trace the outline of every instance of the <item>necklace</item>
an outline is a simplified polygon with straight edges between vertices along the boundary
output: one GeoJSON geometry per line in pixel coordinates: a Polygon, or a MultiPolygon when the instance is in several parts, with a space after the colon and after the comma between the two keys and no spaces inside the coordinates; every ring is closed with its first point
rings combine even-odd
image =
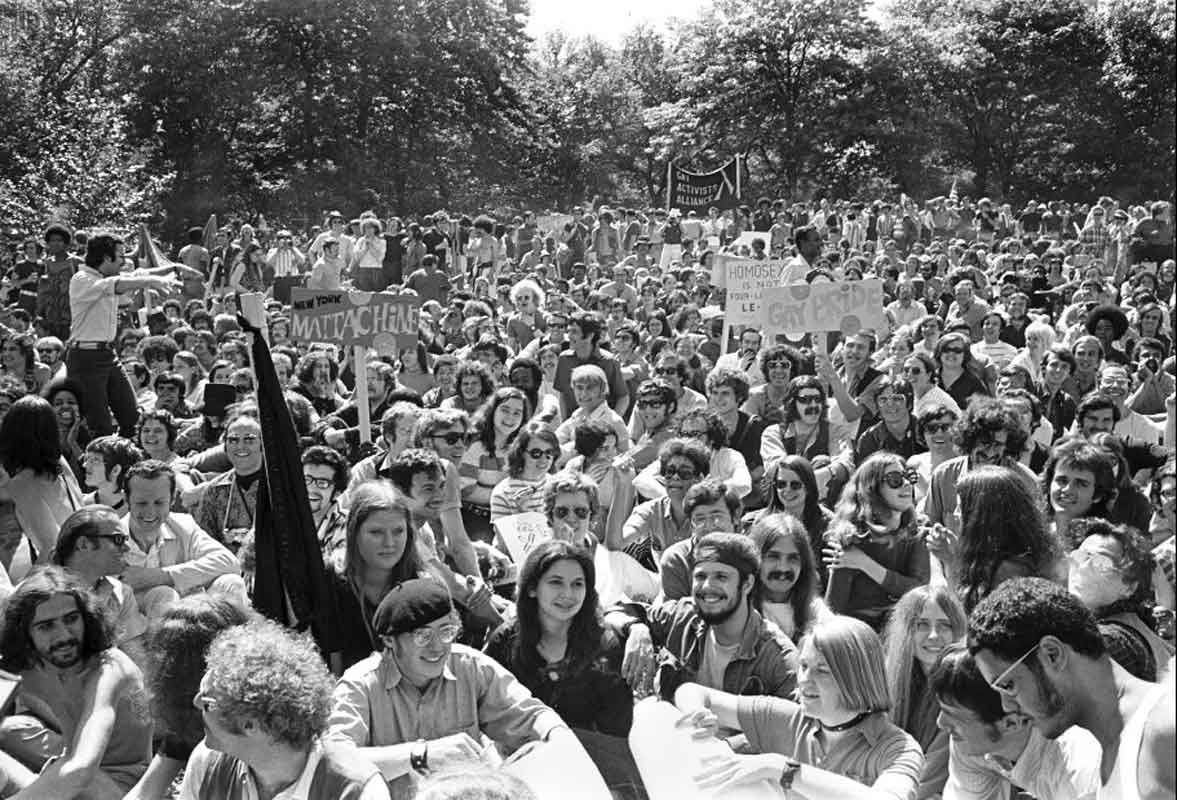
{"type": "Polygon", "coordinates": [[[867,711],[863,711],[848,721],[835,725],[828,725],[820,723],[823,731],[834,733],[843,732],[852,728],[857,725],[875,712],[867,711]]]}

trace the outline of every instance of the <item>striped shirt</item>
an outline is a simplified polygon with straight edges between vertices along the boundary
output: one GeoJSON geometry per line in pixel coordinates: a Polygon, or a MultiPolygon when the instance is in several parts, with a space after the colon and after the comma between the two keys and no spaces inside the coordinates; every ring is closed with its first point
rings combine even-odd
{"type": "Polygon", "coordinates": [[[488,453],[482,441],[476,441],[468,447],[459,464],[459,476],[464,497],[469,490],[478,487],[491,490],[502,481],[508,478],[505,450],[497,454],[488,453]]]}
{"type": "Polygon", "coordinates": [[[538,481],[532,481],[519,478],[507,478],[496,485],[492,491],[490,505],[490,517],[493,521],[501,517],[529,512],[544,513],[544,491],[549,479],[549,475],[545,475],[538,481]]]}

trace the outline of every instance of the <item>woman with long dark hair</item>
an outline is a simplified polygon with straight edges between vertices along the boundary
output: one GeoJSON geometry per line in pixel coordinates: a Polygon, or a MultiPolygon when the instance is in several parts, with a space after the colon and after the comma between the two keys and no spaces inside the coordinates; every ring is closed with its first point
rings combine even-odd
{"type": "Polygon", "coordinates": [[[31,334],[22,334],[12,333],[5,337],[0,348],[0,376],[13,379],[25,387],[28,392],[38,395],[52,377],[51,369],[37,360],[35,349],[35,340],[31,334]]]}
{"type": "Polygon", "coordinates": [[[754,605],[766,618],[773,621],[794,641],[808,633],[815,623],[829,613],[821,596],[821,578],[807,532],[798,518],[786,513],[776,513],[760,517],[748,533],[761,555],[761,567],[751,598],[754,605]]]}
{"type": "Polygon", "coordinates": [[[927,582],[930,576],[929,554],[918,529],[914,498],[915,472],[906,467],[904,459],[894,453],[881,452],[872,455],[860,465],[843,491],[834,522],[827,534],[823,557],[830,572],[825,601],[837,613],[856,617],[879,629],[894,603],[908,590],[927,582]]]}
{"type": "Polygon", "coordinates": [[[508,476],[507,457],[510,446],[533,412],[523,391],[512,387],[504,387],[496,390],[474,416],[472,439],[459,464],[464,523],[469,537],[489,542],[493,539],[493,530],[490,523],[490,502],[493,488],[508,476]]]}
{"type": "Polygon", "coordinates": [[[600,618],[593,559],[585,548],[565,541],[551,540],[537,545],[528,555],[519,570],[516,587],[516,618],[500,627],[490,637],[484,650],[516,675],[535,696],[557,711],[571,727],[626,737],[632,721],[633,696],[619,672],[621,643],[607,639],[600,618]]]}
{"type": "MultiPolygon", "coordinates": [[[[32,547],[31,557],[37,562],[47,562],[62,524],[81,503],[81,493],[73,471],[63,456],[59,433],[58,419],[49,401],[34,395],[26,395],[15,402],[0,424],[0,463],[10,477],[7,489],[14,503],[16,518],[24,535],[32,547]]],[[[11,538],[0,544],[0,562],[7,570],[20,540],[11,538]]]]}
{"type": "Polygon", "coordinates": [[[887,681],[892,704],[889,714],[892,722],[907,732],[919,743],[925,754],[919,797],[940,796],[948,777],[948,736],[936,726],[940,708],[935,693],[930,690],[928,678],[941,653],[950,644],[964,639],[968,619],[960,602],[948,587],[938,584],[917,587],[907,592],[899,601],[892,612],[883,636],[887,681]]]}
{"type": "Polygon", "coordinates": [[[254,615],[231,602],[201,593],[181,599],[169,607],[160,619],[149,629],[145,641],[147,661],[145,672],[146,683],[150,696],[158,748],[146,771],[124,800],[161,800],[168,797],[172,781],[185,765],[194,748],[203,738],[205,733],[201,714],[192,704],[205,671],[207,650],[218,634],[227,629],[248,622],[254,615]]]}
{"type": "Polygon", "coordinates": [[[952,332],[941,337],[936,345],[934,355],[938,369],[938,379],[941,388],[948,393],[960,408],[965,408],[974,395],[990,396],[990,392],[981,377],[981,371],[972,354],[970,341],[966,333],[952,332]]]}
{"type": "MultiPolygon", "coordinates": [[[[768,500],[765,508],[746,515],[745,520],[756,522],[775,514],[786,513],[798,519],[807,533],[812,552],[816,554],[824,550],[824,537],[834,514],[821,503],[821,497],[814,470],[808,459],[798,455],[785,455],[771,463],[765,473],[763,494],[768,500]]],[[[826,574],[823,564],[819,564],[820,589],[824,590],[826,574]]]]}
{"type": "Polygon", "coordinates": [[[470,360],[462,362],[458,367],[455,378],[456,393],[440,402],[440,408],[453,408],[463,410],[472,415],[478,412],[494,392],[494,384],[487,369],[479,361],[470,360]]]}

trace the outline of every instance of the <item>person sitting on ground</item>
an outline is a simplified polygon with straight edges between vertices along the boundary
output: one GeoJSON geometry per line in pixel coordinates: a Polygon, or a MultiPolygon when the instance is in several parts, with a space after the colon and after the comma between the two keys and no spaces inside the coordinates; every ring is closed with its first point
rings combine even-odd
{"type": "Polygon", "coordinates": [[[792,640],[796,641],[811,631],[813,625],[831,614],[821,595],[821,578],[807,532],[800,519],[788,513],[776,513],[757,518],[748,535],[760,551],[761,567],[752,596],[753,606],[767,619],[775,623],[792,640]]]}
{"type": "Polygon", "coordinates": [[[0,643],[0,666],[21,676],[16,705],[22,712],[6,716],[0,724],[0,796],[41,797],[68,800],[79,797],[113,800],[123,797],[144,772],[151,755],[151,726],[142,673],[132,660],[115,646],[111,623],[95,595],[61,567],[45,566],[34,571],[17,585],[5,608],[0,643]]]}
{"type": "Polygon", "coordinates": [[[109,435],[96,438],[87,445],[81,462],[85,472],[84,483],[93,490],[82,496],[82,505],[100,504],[108,506],[120,514],[126,514],[126,500],[121,490],[121,479],[128,469],[145,458],[143,451],[129,440],[118,435],[109,435]]]}
{"type": "Polygon", "coordinates": [[[738,531],[742,508],[739,498],[725,488],[721,482],[708,478],[692,486],[684,496],[683,507],[691,526],[691,536],[668,547],[662,554],[659,565],[662,588],[660,601],[673,601],[691,595],[695,545],[702,537],[714,532],[734,532],[738,531]]]}
{"type": "Polygon", "coordinates": [[[267,620],[257,620],[223,630],[209,647],[206,671],[193,702],[200,708],[206,736],[190,755],[178,796],[183,800],[218,800],[232,796],[275,797],[294,789],[309,798],[328,797],[361,800],[389,800],[389,791],[376,768],[352,749],[326,739],[333,679],[312,642],[267,620]]]}

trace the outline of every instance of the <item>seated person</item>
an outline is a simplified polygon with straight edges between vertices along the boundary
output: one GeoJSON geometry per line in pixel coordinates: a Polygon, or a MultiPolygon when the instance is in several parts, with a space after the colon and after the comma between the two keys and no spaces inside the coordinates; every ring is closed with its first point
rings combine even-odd
{"type": "Polygon", "coordinates": [[[89,442],[82,457],[82,465],[84,469],[84,482],[92,491],[82,496],[82,505],[102,504],[113,509],[121,515],[126,514],[126,503],[121,487],[121,478],[131,466],[145,459],[143,451],[128,439],[117,434],[95,438],[89,442]]]}
{"type": "Polygon", "coordinates": [[[616,436],[616,449],[619,454],[629,450],[631,441],[628,428],[622,417],[610,408],[606,401],[608,397],[608,383],[605,373],[601,368],[591,364],[585,364],[572,369],[571,384],[577,405],[568,418],[557,427],[556,435],[566,456],[572,456],[576,426],[585,421],[599,419],[606,421],[616,436]]]}
{"type": "Polygon", "coordinates": [[[761,442],[761,456],[766,468],[783,455],[802,455],[813,464],[819,489],[823,498],[832,493],[831,485],[839,491],[852,473],[854,464],[854,443],[858,423],[844,423],[831,418],[824,384],[816,376],[806,375],[792,379],[789,383],[784,402],[784,419],[780,423],[766,427],[761,442]]]}
{"type": "Polygon", "coordinates": [[[96,596],[62,568],[53,565],[35,570],[17,586],[6,605],[0,647],[0,666],[21,676],[16,702],[18,713],[7,716],[0,725],[0,796],[40,797],[67,800],[80,797],[112,800],[122,798],[144,772],[151,757],[151,725],[142,673],[132,660],[114,646],[111,624],[96,596]]]}
{"type": "Polygon", "coordinates": [[[104,505],[90,505],[77,509],[63,524],[52,557],[53,563],[74,572],[94,594],[97,600],[106,610],[114,628],[114,644],[142,665],[140,637],[148,627],[147,619],[140,611],[133,590],[118,578],[126,568],[127,534],[119,528],[119,513],[104,505]]]}
{"type": "Polygon", "coordinates": [[[204,589],[247,606],[245,585],[240,573],[240,562],[226,547],[200,528],[191,515],[170,511],[175,490],[175,475],[170,466],[154,460],[147,460],[130,467],[124,479],[124,492],[128,499],[129,514],[120,521],[120,530],[129,535],[125,557],[127,566],[120,577],[134,590],[141,609],[149,619],[159,616],[166,607],[181,596],[204,589]]]}
{"type": "MultiPolygon", "coordinates": [[[[677,425],[676,436],[695,440],[703,444],[709,452],[709,476],[723,483],[727,489],[742,499],[752,492],[752,478],[743,456],[736,450],[726,445],[728,434],[726,427],[717,413],[710,409],[695,409],[682,416],[677,425]]],[[[665,493],[664,485],[658,481],[660,462],[651,464],[634,478],[634,486],[642,496],[653,498],[665,493]]]]}
{"type": "Polygon", "coordinates": [[[716,480],[709,478],[692,486],[684,497],[684,509],[691,524],[691,536],[672,545],[663,552],[659,566],[662,588],[661,601],[675,600],[690,596],[694,563],[694,548],[699,539],[712,532],[737,532],[742,513],[741,501],[716,480]]]}
{"type": "Polygon", "coordinates": [[[721,754],[696,779],[700,787],[717,795],[731,788],[767,778],[807,798],[838,800],[915,800],[924,757],[916,740],[886,718],[890,703],[885,676],[883,650],[878,636],[865,623],[849,617],[834,616],[817,624],[803,642],[798,676],[799,702],[781,697],[744,697],[692,683],[682,685],[675,694],[675,704],[686,715],[683,722],[700,729],[735,728],[745,733],[756,755],[721,754]]]}
{"type": "Polygon", "coordinates": [[[607,548],[626,552],[649,570],[654,571],[661,552],[674,543],[690,537],[690,523],[683,505],[686,491],[706,475],[710,467],[710,452],[700,441],[684,438],[674,438],[664,443],[659,451],[657,479],[664,488],[664,495],[636,506],[623,526],[621,542],[604,541],[607,548]]]}
{"type": "Polygon", "coordinates": [[[351,748],[336,742],[324,741],[333,680],[312,642],[269,621],[258,620],[226,629],[213,641],[207,656],[207,668],[194,702],[200,708],[206,736],[189,758],[179,796],[183,800],[218,800],[235,797],[279,797],[298,790],[307,798],[354,798],[358,800],[388,800],[388,790],[377,769],[351,748]]]}
{"type": "Polygon", "coordinates": [[[529,741],[562,739],[562,745],[584,751],[558,714],[534,697],[515,677],[490,656],[454,642],[460,633],[457,614],[446,587],[432,579],[409,579],[392,588],[381,601],[371,625],[385,648],[347,669],[334,690],[328,737],[356,746],[360,755],[372,762],[391,785],[393,798],[412,798],[414,778],[426,772],[484,759],[483,735],[510,753],[529,741]]]}
{"type": "Polygon", "coordinates": [[[1008,796],[1019,790],[1039,800],[1090,800],[1096,796],[1099,786],[1099,768],[1102,752],[1093,735],[1075,725],[1053,740],[1038,732],[1027,715],[1005,709],[1001,697],[982,676],[966,646],[959,642],[945,648],[929,676],[929,687],[936,696],[940,710],[936,724],[949,735],[949,774],[942,796],[956,800],[987,800],[1008,796]]]}
{"type": "Polygon", "coordinates": [[[759,575],[759,553],[747,536],[731,533],[710,533],[695,542],[691,596],[659,604],[622,603],[607,614],[605,620],[610,629],[627,639],[623,673],[634,688],[645,689],[657,666],[658,690],[663,698],[673,697],[675,687],[690,680],[735,694],[753,694],[789,696],[796,687],[796,650],[791,640],[753,608],[749,597],[759,575]]]}

